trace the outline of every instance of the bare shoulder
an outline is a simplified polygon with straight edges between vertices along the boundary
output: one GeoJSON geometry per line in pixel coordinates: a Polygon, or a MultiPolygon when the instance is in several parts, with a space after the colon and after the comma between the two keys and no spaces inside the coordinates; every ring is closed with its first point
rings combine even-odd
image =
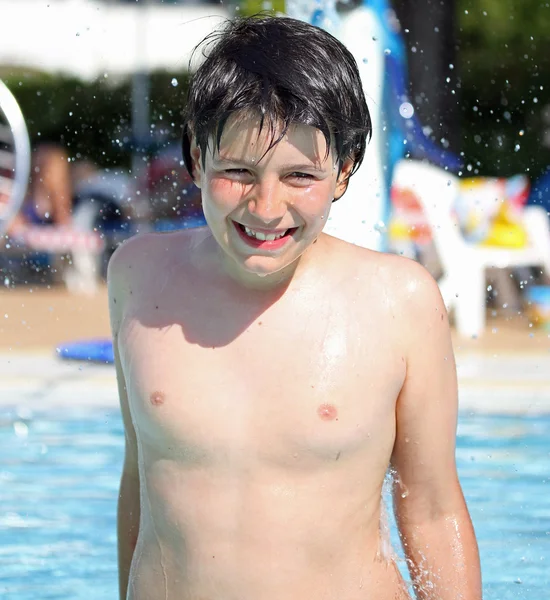
{"type": "Polygon", "coordinates": [[[147,257],[147,251],[154,243],[154,234],[138,234],[123,242],[114,252],[109,261],[107,271],[107,281],[109,304],[109,311],[113,336],[117,335],[123,314],[128,292],[131,288],[133,280],[144,270],[136,267],[140,262],[140,258],[147,257]]]}
{"type": "Polygon", "coordinates": [[[133,236],[119,245],[109,260],[108,269],[108,281],[115,279],[119,276],[121,270],[134,262],[136,252],[143,253],[151,244],[155,237],[155,234],[146,233],[133,236]]]}
{"type": "Polygon", "coordinates": [[[378,252],[381,269],[385,276],[384,280],[390,288],[403,302],[406,307],[412,311],[423,310],[439,306],[443,303],[437,282],[425,267],[416,261],[397,255],[378,252]]]}
{"type": "Polygon", "coordinates": [[[164,261],[170,261],[176,256],[185,256],[188,249],[192,244],[198,230],[189,229],[166,233],[146,233],[135,235],[119,246],[113,254],[109,262],[107,278],[112,285],[117,285],[131,279],[135,282],[137,278],[147,277],[151,272],[147,268],[158,264],[159,260],[164,261]]]}
{"type": "Polygon", "coordinates": [[[157,239],[157,235],[153,233],[146,233],[133,236],[121,244],[114,252],[109,261],[107,273],[107,281],[110,293],[112,291],[122,292],[128,283],[132,280],[146,272],[144,268],[134,269],[136,266],[145,267],[150,261],[151,254],[158,245],[157,239]]]}
{"type": "Polygon", "coordinates": [[[407,331],[413,335],[418,334],[435,324],[448,323],[447,312],[437,283],[427,269],[416,261],[400,256],[348,245],[342,251],[348,255],[345,262],[356,265],[360,276],[355,279],[362,285],[378,291],[377,297],[391,312],[402,335],[407,331]]]}
{"type": "Polygon", "coordinates": [[[184,260],[199,233],[195,230],[182,230],[168,233],[145,233],[134,236],[119,246],[110,258],[107,273],[107,281],[109,296],[109,306],[114,326],[116,324],[118,314],[120,318],[124,306],[132,289],[137,291],[153,289],[157,278],[167,271],[178,260],[184,260]]]}
{"type": "Polygon", "coordinates": [[[401,338],[410,351],[428,345],[435,347],[450,345],[450,326],[447,310],[436,281],[426,268],[416,261],[396,255],[380,253],[378,259],[380,263],[380,270],[383,275],[382,280],[387,288],[387,294],[392,297],[401,338]]]}

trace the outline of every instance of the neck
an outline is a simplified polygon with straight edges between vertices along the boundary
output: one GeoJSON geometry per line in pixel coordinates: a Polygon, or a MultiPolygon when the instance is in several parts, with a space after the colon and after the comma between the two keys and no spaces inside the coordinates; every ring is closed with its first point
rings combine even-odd
{"type": "Polygon", "coordinates": [[[276,292],[287,287],[296,275],[297,271],[301,271],[300,266],[303,259],[303,255],[293,262],[282,269],[272,273],[260,274],[243,269],[238,267],[232,259],[223,253],[218,246],[218,253],[223,272],[240,287],[261,292],[276,292]]]}
{"type": "Polygon", "coordinates": [[[245,289],[268,293],[281,293],[292,283],[301,283],[304,275],[310,271],[310,267],[320,250],[319,246],[324,246],[320,241],[313,244],[299,257],[292,263],[275,272],[265,274],[260,274],[246,270],[236,264],[231,257],[226,255],[211,235],[209,242],[211,249],[210,253],[212,260],[211,268],[216,270],[219,276],[228,278],[238,287],[245,289]]]}

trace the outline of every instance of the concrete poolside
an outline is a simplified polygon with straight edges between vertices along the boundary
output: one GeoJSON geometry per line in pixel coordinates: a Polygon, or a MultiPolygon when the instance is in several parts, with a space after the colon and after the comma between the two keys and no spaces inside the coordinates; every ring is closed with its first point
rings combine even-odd
{"type": "MultiPolygon", "coordinates": [[[[0,405],[31,409],[92,406],[108,408],[118,407],[115,376],[113,366],[62,361],[56,356],[55,347],[60,342],[85,338],[109,336],[109,325],[106,291],[103,287],[93,298],[70,295],[62,288],[49,289],[37,287],[0,291],[0,405]]],[[[550,332],[531,328],[524,317],[508,315],[490,319],[485,333],[477,339],[462,339],[453,333],[459,380],[461,410],[500,413],[531,414],[550,413],[550,332]]]]}
{"type": "MultiPolygon", "coordinates": [[[[98,407],[109,408],[118,406],[115,375],[113,366],[61,361],[53,353],[31,352],[0,352],[0,406],[10,406],[29,409],[98,407]]],[[[460,407],[462,411],[516,414],[537,414],[550,413],[550,356],[509,354],[494,357],[482,354],[465,353],[457,355],[460,407]]]]}

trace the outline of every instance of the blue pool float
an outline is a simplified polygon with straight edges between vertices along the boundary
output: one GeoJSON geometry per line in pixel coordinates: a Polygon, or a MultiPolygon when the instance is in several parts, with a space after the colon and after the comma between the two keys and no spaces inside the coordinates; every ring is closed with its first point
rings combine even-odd
{"type": "Polygon", "coordinates": [[[56,349],[58,356],[62,359],[97,363],[110,364],[114,363],[114,356],[112,340],[107,338],[98,338],[94,339],[88,339],[60,344],[56,349]]]}

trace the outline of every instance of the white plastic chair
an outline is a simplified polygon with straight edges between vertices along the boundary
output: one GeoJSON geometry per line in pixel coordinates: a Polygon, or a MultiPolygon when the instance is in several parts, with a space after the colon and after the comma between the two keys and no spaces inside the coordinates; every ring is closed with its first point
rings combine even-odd
{"type": "Polygon", "coordinates": [[[412,160],[403,160],[396,165],[393,185],[399,188],[413,190],[421,205],[431,228],[435,247],[444,270],[444,276],[439,282],[441,293],[448,310],[454,309],[455,322],[458,332],[464,336],[477,336],[484,331],[486,319],[486,269],[491,268],[510,268],[536,266],[542,267],[550,276],[550,232],[547,212],[540,207],[525,207],[524,212],[524,224],[530,245],[521,249],[492,248],[473,244],[466,241],[453,214],[453,206],[459,192],[459,181],[456,176],[430,164],[412,160]]]}

